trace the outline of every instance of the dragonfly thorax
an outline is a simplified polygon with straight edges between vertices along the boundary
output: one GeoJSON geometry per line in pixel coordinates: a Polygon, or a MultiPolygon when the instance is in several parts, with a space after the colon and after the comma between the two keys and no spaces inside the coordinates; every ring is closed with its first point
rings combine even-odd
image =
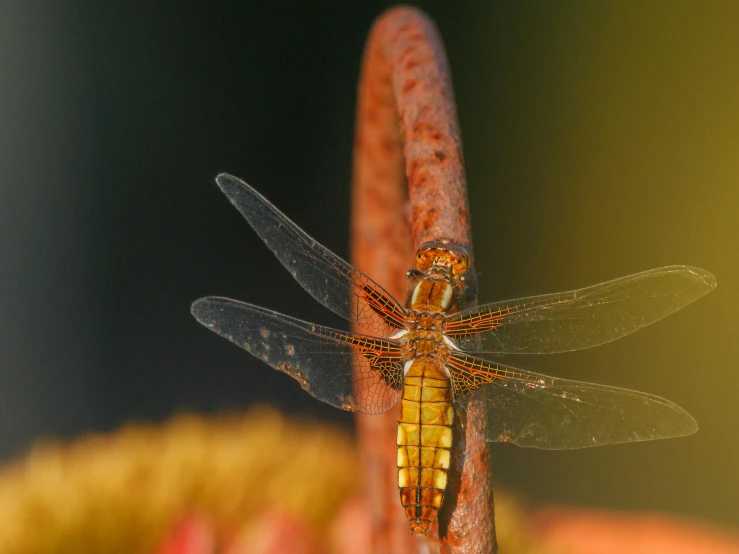
{"type": "Polygon", "coordinates": [[[419,357],[438,357],[443,358],[449,354],[449,346],[444,336],[446,321],[446,316],[441,312],[420,312],[413,310],[409,310],[405,329],[392,337],[400,340],[404,359],[409,360],[419,357]]]}
{"type": "Polygon", "coordinates": [[[454,288],[449,281],[441,279],[432,279],[424,278],[419,280],[415,286],[410,299],[409,308],[418,312],[447,312],[450,308],[454,299],[454,288]]]}

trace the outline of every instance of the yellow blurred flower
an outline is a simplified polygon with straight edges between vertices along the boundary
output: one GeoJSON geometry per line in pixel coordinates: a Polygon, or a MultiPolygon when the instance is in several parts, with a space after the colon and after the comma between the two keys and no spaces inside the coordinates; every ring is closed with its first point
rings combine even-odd
{"type": "Polygon", "coordinates": [[[356,479],[359,467],[349,435],[332,428],[290,420],[267,408],[257,408],[242,416],[214,418],[180,416],[161,426],[131,425],[114,434],[85,437],[68,445],[40,443],[23,459],[0,471],[0,552],[9,554],[82,553],[141,553],[151,551],[178,520],[191,513],[202,515],[225,532],[247,527],[265,510],[274,509],[297,515],[313,526],[319,534],[324,533],[339,507],[359,484],[356,479]]]}

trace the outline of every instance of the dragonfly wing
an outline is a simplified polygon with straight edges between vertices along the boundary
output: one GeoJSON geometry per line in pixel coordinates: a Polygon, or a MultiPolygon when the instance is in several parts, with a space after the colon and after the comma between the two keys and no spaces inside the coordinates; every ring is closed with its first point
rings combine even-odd
{"type": "Polygon", "coordinates": [[[485,440],[492,442],[510,442],[520,446],[551,450],[583,448],[592,446],[684,436],[697,432],[698,426],[692,416],[679,406],[666,399],[650,394],[605,385],[555,378],[468,356],[450,355],[447,366],[450,372],[455,394],[462,396],[477,388],[484,401],[488,422],[485,440]]]}
{"type": "Polygon", "coordinates": [[[234,176],[222,173],[216,180],[220,188],[285,267],[304,289],[319,302],[340,316],[359,325],[373,334],[387,337],[394,330],[402,327],[405,320],[405,310],[392,296],[376,283],[313,239],[249,185],[234,176]]]}
{"type": "Polygon", "coordinates": [[[716,285],[715,277],[705,270],[687,266],[670,266],[640,273],[578,290],[519,299],[484,305],[452,316],[447,323],[447,335],[456,341],[461,350],[475,353],[526,354],[555,353],[589,348],[623,337],[676,311],[711,291],[716,285]]]}
{"type": "Polygon", "coordinates": [[[372,414],[384,413],[397,402],[402,384],[402,362],[398,344],[393,341],[349,333],[312,324],[259,307],[220,297],[208,297],[197,300],[192,306],[192,313],[200,323],[244,349],[270,366],[291,376],[308,392],[316,398],[341,409],[372,414]]]}

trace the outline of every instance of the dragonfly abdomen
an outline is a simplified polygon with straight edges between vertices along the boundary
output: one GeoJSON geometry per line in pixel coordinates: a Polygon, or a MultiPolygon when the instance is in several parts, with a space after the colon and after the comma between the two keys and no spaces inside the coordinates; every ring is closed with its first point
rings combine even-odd
{"type": "Polygon", "coordinates": [[[447,473],[449,468],[452,439],[453,410],[451,385],[445,370],[438,360],[428,357],[413,359],[404,379],[397,438],[398,452],[397,458],[398,472],[398,483],[402,503],[414,534],[425,535],[431,522],[435,519],[442,502],[447,484],[447,473]]]}

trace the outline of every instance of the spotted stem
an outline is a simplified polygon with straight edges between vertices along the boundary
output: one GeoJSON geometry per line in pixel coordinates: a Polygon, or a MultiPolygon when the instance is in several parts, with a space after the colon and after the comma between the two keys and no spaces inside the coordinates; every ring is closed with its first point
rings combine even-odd
{"type": "MultiPolygon", "coordinates": [[[[370,276],[401,301],[407,295],[405,273],[413,266],[414,252],[421,243],[443,237],[465,246],[472,255],[470,220],[460,134],[449,67],[440,37],[432,21],[423,12],[411,7],[396,7],[382,14],[373,25],[364,53],[359,86],[354,155],[352,218],[352,264],[370,276]]],[[[397,485],[395,444],[399,406],[384,415],[357,415],[356,422],[364,468],[368,515],[371,519],[374,554],[437,552],[445,554],[484,554],[497,551],[488,448],[483,441],[485,420],[482,403],[473,395],[469,396],[467,431],[456,425],[450,484],[438,519],[425,540],[410,536],[408,522],[401,507],[397,485]]]]}

